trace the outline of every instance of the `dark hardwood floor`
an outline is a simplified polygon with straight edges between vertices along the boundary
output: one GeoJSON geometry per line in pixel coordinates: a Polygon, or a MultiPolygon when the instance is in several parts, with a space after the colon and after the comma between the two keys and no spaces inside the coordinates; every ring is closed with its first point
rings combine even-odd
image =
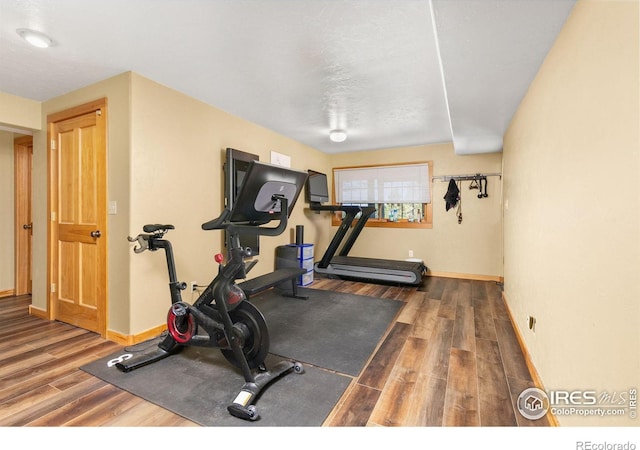
{"type": "MultiPolygon", "coordinates": [[[[387,298],[406,303],[360,375],[355,378],[323,426],[549,426],[548,420],[528,421],[514,408],[517,397],[525,388],[534,386],[501,296],[497,283],[432,277],[426,277],[421,287],[399,287],[329,279],[315,279],[314,288],[387,298]]],[[[193,422],[117,388],[80,370],[82,365],[123,348],[95,334],[60,322],[49,322],[28,315],[29,296],[0,298],[0,426],[152,426],[161,427],[198,426],[193,422]]]]}

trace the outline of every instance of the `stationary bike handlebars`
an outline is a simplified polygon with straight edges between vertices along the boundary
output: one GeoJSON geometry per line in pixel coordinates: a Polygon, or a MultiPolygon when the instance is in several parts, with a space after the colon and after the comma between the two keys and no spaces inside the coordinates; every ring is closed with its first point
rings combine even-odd
{"type": "Polygon", "coordinates": [[[127,238],[129,242],[137,242],[139,246],[134,246],[133,250],[136,253],[141,253],[147,250],[156,250],[153,245],[155,239],[160,239],[170,230],[176,229],[173,225],[151,224],[143,225],[143,231],[148,234],[140,234],[134,238],[128,236],[127,238]]]}
{"type": "Polygon", "coordinates": [[[149,249],[149,239],[151,235],[145,234],[140,234],[134,238],[128,236],[127,238],[129,242],[136,242],[137,240],[138,245],[133,247],[133,251],[136,253],[141,253],[149,249]]]}

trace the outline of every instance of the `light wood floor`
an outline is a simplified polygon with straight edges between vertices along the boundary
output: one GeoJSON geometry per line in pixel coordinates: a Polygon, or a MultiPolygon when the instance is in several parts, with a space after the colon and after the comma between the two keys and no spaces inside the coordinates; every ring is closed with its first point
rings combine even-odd
{"type": "MultiPolygon", "coordinates": [[[[363,371],[352,383],[325,422],[324,426],[549,426],[548,420],[528,421],[518,413],[514,403],[521,391],[534,385],[496,283],[431,277],[426,277],[421,287],[400,287],[318,278],[311,287],[387,298],[405,303],[363,371]]],[[[80,366],[121,349],[120,345],[104,340],[97,335],[60,322],[48,322],[28,315],[29,296],[0,298],[0,426],[198,426],[193,422],[117,388],[80,370],[80,366]]]]}

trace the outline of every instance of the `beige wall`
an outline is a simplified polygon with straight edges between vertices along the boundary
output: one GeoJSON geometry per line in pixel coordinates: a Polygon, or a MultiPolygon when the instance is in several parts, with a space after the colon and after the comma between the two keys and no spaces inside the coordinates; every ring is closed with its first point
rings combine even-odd
{"type": "Polygon", "coordinates": [[[15,236],[14,225],[14,152],[13,141],[14,137],[13,133],[0,130],[0,235],[2,238],[0,240],[0,293],[15,290],[15,259],[14,240],[15,236]]]}
{"type": "Polygon", "coordinates": [[[0,125],[8,126],[15,129],[36,130],[41,129],[41,103],[36,101],[1,92],[0,93],[0,125]]]}
{"type": "MultiPolygon", "coordinates": [[[[547,390],[592,390],[611,393],[640,387],[640,282],[640,198],[637,178],[640,173],[638,1],[579,1],[525,97],[505,137],[504,164],[505,293],[510,308],[547,390]],[[525,320],[529,314],[538,318],[535,332],[528,330],[525,320]]],[[[561,425],[638,425],[627,416],[616,418],[571,416],[557,416],[561,425]]]]}
{"type": "MultiPolygon", "coordinates": [[[[488,198],[477,199],[478,190],[468,190],[469,182],[463,182],[461,192],[463,222],[458,224],[455,208],[446,212],[444,197],[449,183],[435,180],[432,185],[433,229],[410,229],[364,228],[350,254],[356,256],[403,260],[409,257],[409,250],[413,250],[414,257],[422,259],[433,274],[452,273],[464,276],[486,276],[496,278],[502,277],[502,229],[501,204],[502,190],[500,177],[488,177],[488,198]]],[[[332,155],[331,161],[332,167],[424,161],[433,161],[433,175],[459,175],[481,173],[500,173],[502,169],[502,155],[498,153],[468,156],[455,156],[452,144],[440,144],[405,148],[332,155]]]]}

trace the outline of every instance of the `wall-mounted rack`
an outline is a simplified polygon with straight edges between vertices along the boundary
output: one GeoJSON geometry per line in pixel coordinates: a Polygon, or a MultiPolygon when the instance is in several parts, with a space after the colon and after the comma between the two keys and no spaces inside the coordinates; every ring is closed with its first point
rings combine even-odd
{"type": "Polygon", "coordinates": [[[477,174],[455,175],[451,175],[433,176],[431,181],[442,181],[446,182],[452,179],[456,181],[470,181],[482,179],[486,179],[487,177],[494,176],[502,177],[502,173],[475,173],[477,174]]]}
{"type": "Polygon", "coordinates": [[[449,182],[449,187],[444,198],[446,202],[446,210],[457,207],[458,224],[462,223],[461,201],[462,199],[460,188],[462,181],[471,181],[468,189],[477,189],[478,191],[477,198],[480,199],[488,197],[487,188],[487,178],[493,176],[502,177],[502,173],[475,173],[477,174],[457,175],[451,175],[433,176],[432,181],[436,180],[449,182]],[[454,183],[450,183],[453,179],[454,183]]]}

